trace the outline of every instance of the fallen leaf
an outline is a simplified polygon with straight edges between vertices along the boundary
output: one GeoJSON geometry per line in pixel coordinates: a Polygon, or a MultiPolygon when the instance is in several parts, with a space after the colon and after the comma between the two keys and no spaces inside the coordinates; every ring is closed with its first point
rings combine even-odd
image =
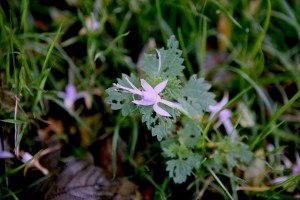
{"type": "Polygon", "coordinates": [[[48,200],[66,200],[70,199],[83,200],[90,199],[88,200],[111,199],[120,200],[135,199],[139,200],[141,195],[138,190],[137,186],[133,183],[129,181],[121,179],[113,179],[112,176],[102,169],[98,167],[89,164],[83,161],[77,159],[73,157],[69,157],[66,161],[65,167],[59,173],[55,174],[49,179],[39,188],[47,188],[45,199],[48,200]]]}

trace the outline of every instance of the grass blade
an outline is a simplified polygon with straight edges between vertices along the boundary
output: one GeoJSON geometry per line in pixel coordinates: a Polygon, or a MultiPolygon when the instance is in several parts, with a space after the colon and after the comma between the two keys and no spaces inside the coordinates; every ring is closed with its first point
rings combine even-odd
{"type": "Polygon", "coordinates": [[[267,0],[268,5],[266,18],[264,22],[263,29],[263,31],[259,34],[253,47],[250,56],[254,59],[258,52],[261,51],[261,48],[263,40],[265,36],[270,23],[271,13],[272,7],[271,9],[271,4],[270,0],[267,0]]]}
{"type": "Polygon", "coordinates": [[[138,137],[138,122],[134,117],[133,122],[133,124],[131,141],[130,146],[131,144],[130,153],[130,157],[133,158],[134,158],[135,148],[137,143],[138,137]]]}
{"type": "Polygon", "coordinates": [[[251,145],[250,149],[251,147],[252,151],[256,146],[258,144],[270,134],[272,133],[272,125],[276,123],[275,122],[283,113],[285,111],[298,99],[299,99],[300,95],[300,91],[298,91],[291,99],[280,108],[270,120],[263,130],[254,141],[251,145]]]}
{"type": "Polygon", "coordinates": [[[117,170],[117,148],[119,136],[120,127],[122,119],[120,119],[120,113],[119,116],[117,120],[116,126],[115,126],[113,135],[112,144],[112,160],[113,174],[113,178],[117,177],[116,176],[117,170]]]}
{"type": "MultiPolygon", "coordinates": [[[[261,98],[265,104],[267,108],[268,112],[272,114],[272,104],[271,104],[269,99],[267,95],[259,85],[248,75],[239,69],[235,68],[230,68],[229,70],[234,72],[238,74],[250,83],[255,89],[258,94],[261,98]]],[[[242,63],[238,62],[239,63],[242,65],[242,63]]]]}
{"type": "Polygon", "coordinates": [[[188,57],[186,49],[183,38],[181,30],[181,28],[176,29],[178,30],[178,37],[181,47],[181,48],[183,52],[183,57],[184,57],[187,69],[190,75],[193,75],[194,73],[193,69],[188,57]]]}
{"type": "Polygon", "coordinates": [[[41,96],[43,90],[49,73],[51,69],[51,67],[47,68],[48,62],[50,58],[50,56],[57,41],[60,35],[62,27],[63,24],[61,24],[51,44],[49,48],[44,62],[42,68],[41,73],[41,77],[39,83],[39,89],[37,92],[37,94],[33,104],[32,111],[33,109],[33,112],[37,105],[40,100],[41,96]]]}
{"type": "Polygon", "coordinates": [[[214,178],[218,183],[224,191],[226,195],[227,195],[229,199],[234,200],[233,198],[226,188],[221,181],[214,172],[209,166],[206,166],[208,170],[212,175],[214,178]]]}
{"type": "Polygon", "coordinates": [[[114,47],[117,42],[122,38],[128,35],[130,32],[126,32],[126,33],[120,35],[113,39],[113,40],[105,50],[104,49],[103,55],[106,56],[114,47]]]}

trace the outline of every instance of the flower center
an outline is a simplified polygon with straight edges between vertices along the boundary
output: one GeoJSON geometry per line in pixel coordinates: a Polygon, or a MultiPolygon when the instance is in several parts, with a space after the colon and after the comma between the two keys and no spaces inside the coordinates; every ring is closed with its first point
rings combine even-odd
{"type": "Polygon", "coordinates": [[[158,94],[154,93],[146,92],[142,92],[142,95],[141,96],[144,101],[150,102],[154,104],[162,99],[160,97],[158,94]]]}

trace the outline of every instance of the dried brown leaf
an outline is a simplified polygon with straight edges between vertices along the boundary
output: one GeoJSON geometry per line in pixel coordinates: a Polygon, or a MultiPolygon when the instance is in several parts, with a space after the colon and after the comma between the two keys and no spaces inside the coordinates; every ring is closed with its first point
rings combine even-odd
{"type": "Polygon", "coordinates": [[[83,200],[90,199],[88,200],[109,199],[123,200],[130,199],[139,199],[140,194],[137,189],[136,185],[128,181],[123,181],[119,179],[112,179],[112,176],[100,168],[92,165],[90,165],[83,161],[71,157],[68,160],[64,169],[55,178],[48,181],[47,186],[50,186],[46,193],[45,199],[50,200],[63,200],[74,199],[83,200]]]}

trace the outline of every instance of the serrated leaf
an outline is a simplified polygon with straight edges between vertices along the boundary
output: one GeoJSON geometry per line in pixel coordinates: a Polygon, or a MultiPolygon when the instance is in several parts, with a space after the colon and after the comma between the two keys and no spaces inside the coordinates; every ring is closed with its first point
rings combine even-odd
{"type": "Polygon", "coordinates": [[[252,161],[253,155],[253,153],[249,150],[249,146],[243,143],[240,143],[239,147],[238,148],[236,153],[238,154],[241,161],[247,164],[248,164],[252,161]]]}
{"type": "Polygon", "coordinates": [[[182,97],[182,90],[181,81],[178,79],[173,78],[169,78],[168,80],[168,84],[164,92],[163,93],[163,97],[167,99],[174,99],[176,100],[182,97]]]}
{"type": "Polygon", "coordinates": [[[198,168],[201,162],[201,156],[194,154],[196,155],[191,156],[186,159],[175,159],[167,161],[167,166],[166,170],[169,171],[169,177],[173,179],[175,183],[180,183],[178,184],[185,182],[187,178],[187,176],[189,176],[194,168],[198,168]]]}
{"type": "MultiPolygon", "coordinates": [[[[133,98],[134,98],[132,94],[124,92],[118,92],[116,87],[111,87],[107,89],[106,92],[108,95],[109,96],[105,99],[105,103],[110,104],[112,110],[119,110],[121,109],[123,117],[124,116],[126,116],[133,111],[136,107],[136,105],[132,104],[133,98]]],[[[131,82],[138,87],[140,87],[139,79],[137,78],[136,78],[132,73],[130,77],[128,77],[131,82]]],[[[118,79],[118,83],[124,86],[129,87],[130,87],[129,83],[124,79],[126,75],[124,73],[122,79],[118,79]]]]}
{"type": "Polygon", "coordinates": [[[172,158],[176,158],[177,156],[177,155],[172,148],[172,146],[176,145],[177,147],[177,144],[173,143],[171,144],[169,144],[167,148],[162,148],[163,150],[164,156],[167,157],[172,158]]]}
{"type": "Polygon", "coordinates": [[[150,54],[145,54],[143,62],[144,68],[143,66],[143,70],[147,75],[152,76],[158,76],[159,74],[158,70],[159,66],[159,62],[158,57],[157,59],[154,55],[150,54]]]}
{"type": "Polygon", "coordinates": [[[243,145],[240,149],[240,155],[239,153],[241,161],[247,164],[248,164],[252,161],[253,155],[254,154],[250,151],[248,146],[247,145],[243,145]]]}
{"type": "Polygon", "coordinates": [[[213,154],[212,159],[214,160],[209,160],[209,164],[213,169],[214,167],[214,171],[218,172],[219,171],[222,169],[223,165],[223,158],[222,153],[218,150],[216,150],[213,154]]]}
{"type": "Polygon", "coordinates": [[[236,162],[237,155],[233,152],[227,152],[226,155],[226,159],[228,166],[233,167],[237,165],[237,160],[236,162]]]}
{"type": "MultiPolygon", "coordinates": [[[[252,160],[253,154],[249,149],[249,146],[241,142],[237,141],[231,141],[230,137],[228,137],[224,140],[226,141],[225,143],[227,150],[226,149],[227,154],[230,158],[228,159],[235,159],[236,161],[239,160],[244,163],[248,164],[252,160]]],[[[231,166],[233,166],[233,167],[238,165],[238,162],[230,162],[231,166]]]]}
{"type": "Polygon", "coordinates": [[[184,109],[193,117],[197,117],[197,115],[202,115],[204,111],[205,112],[209,112],[209,106],[211,105],[215,105],[216,103],[214,99],[215,95],[207,91],[210,89],[211,85],[207,83],[205,83],[203,78],[199,78],[195,75],[194,74],[183,88],[182,95],[186,98],[184,99],[179,100],[184,109]]]}
{"type": "Polygon", "coordinates": [[[157,119],[158,121],[158,117],[157,115],[153,115],[153,108],[149,106],[141,106],[139,110],[142,115],[142,122],[145,123],[146,123],[148,129],[150,130],[155,126],[157,119]]]}
{"type": "Polygon", "coordinates": [[[135,105],[131,103],[126,103],[128,104],[124,104],[124,106],[122,108],[122,115],[125,116],[129,115],[129,113],[133,113],[136,109],[136,106],[135,105]]]}
{"type": "Polygon", "coordinates": [[[164,148],[163,150],[166,154],[168,157],[173,158],[177,157],[181,159],[185,159],[193,155],[193,153],[190,149],[186,148],[188,147],[184,144],[173,143],[169,145],[168,148],[164,148]]]}
{"type": "Polygon", "coordinates": [[[192,170],[191,166],[190,166],[185,162],[187,161],[181,160],[170,160],[166,162],[167,166],[166,170],[169,171],[169,177],[173,179],[175,183],[180,183],[178,184],[185,182],[187,177],[188,176],[190,175],[192,170]]]}
{"type": "Polygon", "coordinates": [[[193,121],[190,120],[192,119],[184,118],[183,117],[182,124],[184,124],[184,128],[178,131],[179,138],[179,142],[185,144],[188,148],[192,148],[196,146],[199,143],[200,139],[200,130],[193,121]]]}
{"type": "Polygon", "coordinates": [[[156,136],[158,140],[159,141],[160,141],[170,133],[171,133],[172,127],[172,123],[171,119],[167,118],[159,117],[158,120],[158,124],[154,126],[151,130],[152,136],[156,136]]]}
{"type": "Polygon", "coordinates": [[[184,67],[182,64],[184,60],[181,58],[182,52],[182,51],[178,49],[179,44],[177,40],[176,41],[175,36],[171,36],[169,40],[168,41],[167,49],[161,48],[159,51],[159,55],[160,57],[158,58],[152,54],[146,54],[143,62],[144,66],[143,69],[147,75],[152,76],[158,76],[164,78],[182,76],[182,69],[183,71],[184,67]],[[159,59],[161,59],[161,68],[159,68],[159,59]]]}
{"type": "Polygon", "coordinates": [[[248,164],[252,161],[253,155],[253,153],[249,150],[249,146],[239,141],[234,140],[234,141],[228,136],[226,136],[222,143],[221,142],[218,146],[218,150],[214,151],[213,158],[215,163],[218,167],[222,166],[222,162],[225,160],[222,158],[226,158],[226,161],[229,167],[234,167],[239,166],[240,162],[248,164]]]}
{"type": "Polygon", "coordinates": [[[130,94],[122,94],[115,91],[115,87],[111,87],[106,90],[106,92],[108,95],[109,96],[105,99],[105,103],[110,104],[112,110],[118,110],[123,108],[123,106],[129,102],[130,102],[131,98],[132,98],[130,94]]]}

